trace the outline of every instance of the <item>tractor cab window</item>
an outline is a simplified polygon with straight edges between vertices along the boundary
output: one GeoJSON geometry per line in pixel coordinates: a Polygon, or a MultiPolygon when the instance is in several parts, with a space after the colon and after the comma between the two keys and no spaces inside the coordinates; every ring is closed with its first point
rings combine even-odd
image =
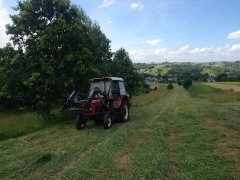
{"type": "Polygon", "coordinates": [[[102,91],[104,91],[104,85],[103,81],[98,81],[96,82],[91,82],[90,87],[90,92],[94,90],[96,88],[98,88],[102,91]]]}
{"type": "Polygon", "coordinates": [[[112,86],[112,95],[114,96],[115,95],[119,96],[120,94],[118,81],[113,81],[112,86]]]}
{"type": "Polygon", "coordinates": [[[119,85],[120,95],[127,95],[124,83],[123,81],[119,81],[119,85]]]}
{"type": "Polygon", "coordinates": [[[111,82],[109,81],[94,81],[96,82],[92,82],[90,83],[89,96],[91,96],[94,90],[94,89],[98,88],[99,89],[103,92],[105,92],[111,94],[111,90],[110,88],[111,82]]]}

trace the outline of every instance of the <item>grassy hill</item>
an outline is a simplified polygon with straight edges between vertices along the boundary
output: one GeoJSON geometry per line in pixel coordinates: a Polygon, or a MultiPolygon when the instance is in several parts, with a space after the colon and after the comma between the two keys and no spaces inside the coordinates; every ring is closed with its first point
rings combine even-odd
{"type": "Polygon", "coordinates": [[[134,97],[131,112],[131,120],[127,123],[115,123],[112,128],[105,131],[101,125],[96,125],[92,122],[88,123],[87,128],[80,131],[76,130],[72,119],[70,118],[65,121],[28,134],[23,136],[6,140],[0,141],[0,179],[36,179],[40,178],[67,179],[189,179],[240,179],[240,116],[239,112],[240,106],[240,102],[236,99],[232,99],[222,94],[224,101],[217,101],[210,98],[220,91],[202,84],[194,84],[192,88],[189,92],[185,90],[180,86],[175,85],[173,90],[167,91],[166,86],[159,86],[158,90],[154,91],[146,95],[134,97]]]}
{"type": "Polygon", "coordinates": [[[144,74],[155,75],[155,76],[159,73],[163,76],[168,74],[169,71],[177,66],[179,67],[180,66],[187,70],[190,67],[198,68],[200,69],[200,73],[203,74],[207,73],[211,76],[216,76],[221,73],[240,73],[240,61],[232,62],[221,61],[223,62],[218,62],[196,63],[170,63],[166,62],[162,63],[148,63],[150,64],[144,63],[135,63],[134,65],[135,69],[137,69],[139,73],[144,74]]]}

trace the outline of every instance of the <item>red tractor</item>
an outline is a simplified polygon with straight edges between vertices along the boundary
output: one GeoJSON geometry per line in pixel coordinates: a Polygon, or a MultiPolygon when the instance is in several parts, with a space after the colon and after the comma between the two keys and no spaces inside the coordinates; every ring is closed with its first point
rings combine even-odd
{"type": "Polygon", "coordinates": [[[86,127],[87,120],[92,119],[96,122],[102,122],[105,129],[111,128],[113,120],[119,120],[126,123],[129,119],[130,99],[125,87],[124,79],[117,77],[105,77],[103,78],[95,78],[90,80],[90,84],[89,91],[87,96],[83,97],[81,93],[77,91],[73,91],[67,99],[67,101],[64,105],[63,110],[69,110],[78,111],[78,114],[76,118],[76,127],[78,130],[86,127]]]}

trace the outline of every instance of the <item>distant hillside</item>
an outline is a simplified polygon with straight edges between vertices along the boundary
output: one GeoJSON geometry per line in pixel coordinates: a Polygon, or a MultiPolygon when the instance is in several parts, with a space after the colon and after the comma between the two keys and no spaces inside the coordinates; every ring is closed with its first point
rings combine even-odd
{"type": "Polygon", "coordinates": [[[183,77],[190,76],[195,80],[199,80],[204,79],[210,76],[216,76],[214,77],[221,76],[229,78],[227,79],[233,81],[240,80],[240,61],[230,62],[223,61],[219,62],[215,62],[195,63],[190,62],[178,63],[171,63],[167,62],[159,63],[135,63],[134,66],[138,73],[146,75],[158,76],[158,74],[161,76],[178,75],[178,77],[183,77]]]}

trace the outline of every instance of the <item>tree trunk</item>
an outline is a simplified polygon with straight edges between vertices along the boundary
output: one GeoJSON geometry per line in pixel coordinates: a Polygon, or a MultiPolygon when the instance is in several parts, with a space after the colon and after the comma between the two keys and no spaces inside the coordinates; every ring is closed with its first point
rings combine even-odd
{"type": "Polygon", "coordinates": [[[45,115],[47,119],[50,119],[51,117],[51,111],[52,103],[50,99],[48,98],[47,97],[47,101],[45,115]]]}

